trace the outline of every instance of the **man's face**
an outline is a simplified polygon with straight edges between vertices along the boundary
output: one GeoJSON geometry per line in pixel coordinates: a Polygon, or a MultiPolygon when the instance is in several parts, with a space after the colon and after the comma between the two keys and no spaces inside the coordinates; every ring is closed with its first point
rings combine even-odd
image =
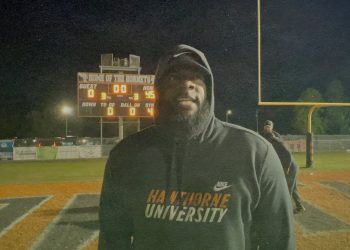
{"type": "Polygon", "coordinates": [[[163,86],[160,95],[161,101],[162,99],[162,104],[167,106],[167,110],[171,112],[174,115],[180,115],[184,117],[192,117],[200,110],[204,103],[206,98],[206,88],[203,77],[197,73],[190,69],[178,69],[170,72],[163,80],[163,86]]]}
{"type": "Polygon", "coordinates": [[[264,132],[268,134],[272,133],[272,131],[273,127],[270,125],[265,125],[264,128],[264,132]]]}

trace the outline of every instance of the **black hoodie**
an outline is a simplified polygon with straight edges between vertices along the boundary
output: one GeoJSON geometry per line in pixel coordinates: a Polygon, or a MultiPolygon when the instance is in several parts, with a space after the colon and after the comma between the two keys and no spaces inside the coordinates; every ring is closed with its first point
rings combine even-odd
{"type": "Polygon", "coordinates": [[[155,79],[156,91],[162,85],[162,78],[172,68],[182,64],[201,71],[206,78],[207,96],[210,96],[210,112],[201,131],[192,137],[179,140],[163,126],[156,121],[156,125],[126,138],[111,151],[106,167],[100,203],[100,232],[99,249],[181,249],[202,250],[206,249],[239,250],[247,249],[272,250],[295,249],[294,231],[290,197],[280,162],[270,143],[255,133],[247,129],[220,121],[214,115],[214,104],[213,79],[210,68],[203,53],[189,46],[179,45],[160,60],[155,79]]]}

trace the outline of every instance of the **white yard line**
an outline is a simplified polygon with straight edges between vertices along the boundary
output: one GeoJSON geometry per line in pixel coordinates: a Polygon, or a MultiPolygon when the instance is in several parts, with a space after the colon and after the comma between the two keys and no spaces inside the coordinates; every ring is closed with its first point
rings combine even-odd
{"type": "Polygon", "coordinates": [[[50,231],[52,227],[54,227],[63,215],[68,207],[74,202],[77,197],[78,194],[74,194],[59,213],[53,220],[44,230],[38,238],[37,238],[29,249],[29,250],[33,250],[36,249],[45,238],[46,236],[50,231]]]}
{"type": "MultiPolygon", "coordinates": [[[[21,216],[14,221],[8,226],[0,232],[0,238],[10,230],[18,223],[24,219],[24,218],[30,214],[35,210],[37,209],[43,204],[53,197],[52,195],[48,196],[47,195],[46,198],[37,205],[33,207],[26,213],[21,216]]],[[[14,199],[29,198],[40,197],[44,197],[46,196],[32,196],[28,197],[21,197],[15,198],[11,197],[10,199],[14,199]]],[[[2,198],[0,199],[4,199],[6,198],[2,198]]]]}
{"type": "Polygon", "coordinates": [[[77,250],[83,250],[88,246],[89,246],[92,241],[96,239],[99,235],[99,230],[95,231],[94,231],[93,235],[87,240],[81,244],[77,247],[77,250]]]}
{"type": "Polygon", "coordinates": [[[0,210],[4,208],[10,204],[8,203],[0,203],[0,210]]]}
{"type": "MultiPolygon", "coordinates": [[[[30,250],[36,250],[45,239],[48,233],[49,234],[51,230],[51,229],[55,227],[55,226],[60,220],[65,213],[66,211],[73,203],[79,195],[84,195],[88,194],[89,195],[99,195],[99,193],[75,193],[70,199],[64,207],[54,219],[45,229],[38,238],[34,242],[29,249],[30,250]]],[[[91,237],[85,242],[80,245],[79,245],[78,249],[82,249],[85,247],[93,240],[98,236],[99,232],[100,231],[95,231],[91,237]]]]}

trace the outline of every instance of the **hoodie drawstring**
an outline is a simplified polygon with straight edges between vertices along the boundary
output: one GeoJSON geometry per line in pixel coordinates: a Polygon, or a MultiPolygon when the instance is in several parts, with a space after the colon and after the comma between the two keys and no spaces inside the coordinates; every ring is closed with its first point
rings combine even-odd
{"type": "Polygon", "coordinates": [[[173,178],[171,178],[173,170],[174,169],[176,168],[176,158],[177,150],[176,143],[174,140],[172,147],[170,158],[170,162],[168,162],[166,172],[166,199],[169,203],[170,205],[170,199],[171,179],[173,178]]]}
{"type": "Polygon", "coordinates": [[[175,140],[174,141],[171,154],[170,164],[168,166],[166,176],[166,196],[169,203],[170,203],[170,194],[172,186],[172,177],[175,176],[176,178],[176,190],[178,193],[176,197],[176,201],[179,202],[180,206],[182,206],[183,200],[181,195],[183,190],[182,191],[183,171],[183,162],[188,143],[185,143],[175,140]]]}

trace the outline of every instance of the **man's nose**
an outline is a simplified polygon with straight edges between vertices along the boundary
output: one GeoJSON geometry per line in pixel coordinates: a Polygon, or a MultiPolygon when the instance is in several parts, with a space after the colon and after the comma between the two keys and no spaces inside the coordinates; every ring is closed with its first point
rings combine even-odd
{"type": "Polygon", "coordinates": [[[195,83],[191,80],[185,79],[183,80],[181,85],[183,90],[186,91],[191,91],[195,89],[195,83]]]}
{"type": "Polygon", "coordinates": [[[195,88],[195,83],[190,80],[183,79],[178,85],[177,90],[178,94],[182,96],[192,96],[195,88]]]}

